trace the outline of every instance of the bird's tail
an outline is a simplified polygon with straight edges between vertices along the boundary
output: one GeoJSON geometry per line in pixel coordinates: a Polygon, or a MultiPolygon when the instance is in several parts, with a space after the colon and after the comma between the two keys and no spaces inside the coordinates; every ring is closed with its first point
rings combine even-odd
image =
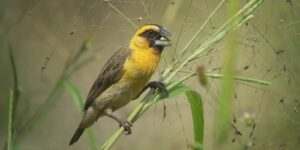
{"type": "Polygon", "coordinates": [[[70,145],[74,144],[75,142],[79,140],[79,139],[83,133],[85,129],[86,128],[81,125],[83,124],[80,124],[73,136],[70,141],[69,144],[70,145]]]}

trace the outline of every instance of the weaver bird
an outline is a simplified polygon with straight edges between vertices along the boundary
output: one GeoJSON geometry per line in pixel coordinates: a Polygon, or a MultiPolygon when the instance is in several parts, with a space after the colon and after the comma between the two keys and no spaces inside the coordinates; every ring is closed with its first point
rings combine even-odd
{"type": "Polygon", "coordinates": [[[131,100],[135,99],[148,88],[156,89],[167,92],[164,84],[157,81],[153,81],[149,82],[149,80],[156,70],[159,63],[162,52],[165,46],[170,46],[170,38],[171,34],[166,29],[159,25],[153,24],[148,24],[139,28],[131,40],[128,48],[122,48],[112,55],[111,57],[102,69],[98,77],[91,88],[84,106],[84,114],[82,120],[72,138],[69,144],[70,146],[78,140],[86,128],[90,127],[99,117],[107,116],[117,121],[125,130],[125,134],[130,134],[132,123],[124,119],[121,119],[112,114],[112,112],[128,104],[131,100]]]}

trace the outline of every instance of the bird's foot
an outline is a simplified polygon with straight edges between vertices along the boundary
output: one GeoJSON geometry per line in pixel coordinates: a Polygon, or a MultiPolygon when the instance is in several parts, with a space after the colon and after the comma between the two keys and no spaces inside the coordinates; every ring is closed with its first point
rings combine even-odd
{"type": "Polygon", "coordinates": [[[124,127],[124,134],[127,135],[131,134],[132,133],[131,129],[132,125],[132,123],[126,120],[122,121],[121,121],[119,126],[122,127],[124,127]]]}
{"type": "Polygon", "coordinates": [[[167,97],[169,94],[169,93],[164,83],[157,81],[151,81],[150,83],[149,81],[149,86],[152,90],[153,89],[157,90],[163,94],[167,97]]]}

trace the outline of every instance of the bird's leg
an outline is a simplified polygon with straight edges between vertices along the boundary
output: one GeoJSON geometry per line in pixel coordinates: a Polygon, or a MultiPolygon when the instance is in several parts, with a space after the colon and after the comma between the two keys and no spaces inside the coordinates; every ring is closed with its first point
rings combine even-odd
{"type": "Polygon", "coordinates": [[[121,119],[117,117],[112,114],[112,109],[108,108],[110,109],[106,109],[104,112],[104,116],[105,115],[115,120],[121,125],[118,126],[122,127],[120,126],[124,127],[125,131],[124,134],[128,135],[132,133],[131,130],[132,123],[126,120],[121,119]]]}
{"type": "Polygon", "coordinates": [[[146,89],[150,88],[156,90],[156,89],[160,91],[161,92],[166,93],[164,94],[168,95],[168,92],[164,83],[157,81],[152,81],[148,83],[141,91],[134,99],[137,99],[146,89]]]}

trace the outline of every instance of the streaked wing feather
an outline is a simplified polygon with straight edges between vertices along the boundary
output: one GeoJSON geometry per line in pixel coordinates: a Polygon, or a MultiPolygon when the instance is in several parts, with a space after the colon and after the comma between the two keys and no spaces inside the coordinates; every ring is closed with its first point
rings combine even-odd
{"type": "Polygon", "coordinates": [[[92,105],[94,100],[100,95],[108,88],[113,84],[119,80],[122,76],[124,72],[123,69],[123,65],[127,57],[130,53],[130,50],[127,48],[122,48],[114,54],[112,56],[103,67],[98,77],[91,88],[89,93],[84,107],[84,111],[85,111],[92,105]]]}

